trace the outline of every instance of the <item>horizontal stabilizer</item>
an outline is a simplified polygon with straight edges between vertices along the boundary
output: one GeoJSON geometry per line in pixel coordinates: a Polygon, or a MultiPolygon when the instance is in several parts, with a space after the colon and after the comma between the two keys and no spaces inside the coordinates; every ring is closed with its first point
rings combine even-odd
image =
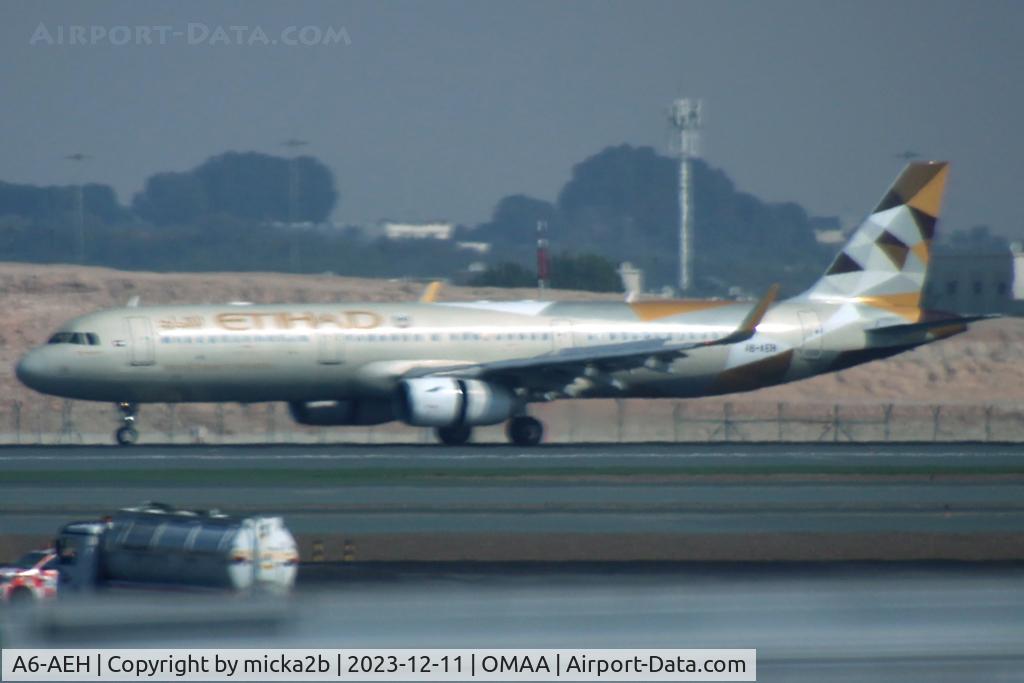
{"type": "Polygon", "coordinates": [[[897,336],[920,332],[926,332],[952,326],[962,326],[971,322],[1002,317],[994,314],[959,317],[952,316],[914,323],[892,325],[870,329],[866,332],[872,336],[878,338],[897,336]]]}

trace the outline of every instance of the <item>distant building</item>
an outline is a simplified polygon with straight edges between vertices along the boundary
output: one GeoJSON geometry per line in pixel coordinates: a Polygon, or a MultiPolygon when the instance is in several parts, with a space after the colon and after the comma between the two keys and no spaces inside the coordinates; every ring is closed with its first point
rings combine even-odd
{"type": "Polygon", "coordinates": [[[427,239],[450,240],[454,233],[455,224],[444,222],[406,223],[383,221],[382,226],[385,237],[390,240],[413,239],[427,239]]]}
{"type": "Polygon", "coordinates": [[[487,242],[473,241],[456,241],[456,247],[463,250],[473,251],[482,254],[486,254],[490,252],[491,248],[491,243],[487,242]]]}
{"type": "Polygon", "coordinates": [[[1013,288],[1012,295],[1014,300],[1019,301],[1024,301],[1024,246],[1019,242],[1015,242],[1011,244],[1011,250],[1013,257],[1013,288]]]}
{"type": "Polygon", "coordinates": [[[845,242],[847,236],[842,229],[839,217],[835,216],[819,217],[809,217],[810,226],[818,243],[824,245],[840,245],[845,242]]]}
{"type": "Polygon", "coordinates": [[[824,230],[815,230],[814,233],[815,239],[818,244],[827,245],[841,245],[845,243],[846,239],[846,235],[844,235],[843,231],[837,228],[838,229],[824,230]]]}
{"type": "Polygon", "coordinates": [[[1013,300],[1015,290],[1024,288],[1024,282],[1015,276],[1018,258],[1009,250],[978,250],[967,247],[944,247],[933,250],[925,285],[924,308],[948,311],[962,314],[1013,313],[1017,308],[1013,300]]]}

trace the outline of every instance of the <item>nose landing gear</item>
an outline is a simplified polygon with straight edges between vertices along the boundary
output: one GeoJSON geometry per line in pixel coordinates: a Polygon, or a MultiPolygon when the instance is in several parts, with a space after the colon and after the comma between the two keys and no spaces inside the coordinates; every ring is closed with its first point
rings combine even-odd
{"type": "Polygon", "coordinates": [[[134,427],[134,423],[138,414],[138,408],[137,404],[126,402],[122,402],[118,404],[118,409],[121,415],[123,426],[117,429],[114,436],[119,446],[125,446],[133,445],[137,442],[139,435],[138,431],[134,427]]]}

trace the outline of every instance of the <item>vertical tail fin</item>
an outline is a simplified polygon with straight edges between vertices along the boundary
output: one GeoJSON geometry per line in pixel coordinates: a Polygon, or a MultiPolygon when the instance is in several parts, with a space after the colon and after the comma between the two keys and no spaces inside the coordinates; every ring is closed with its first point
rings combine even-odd
{"type": "Polygon", "coordinates": [[[824,275],[806,294],[812,299],[853,300],[913,318],[918,311],[933,239],[948,171],[948,162],[931,161],[909,163],[873,211],[856,230],[824,275]]]}

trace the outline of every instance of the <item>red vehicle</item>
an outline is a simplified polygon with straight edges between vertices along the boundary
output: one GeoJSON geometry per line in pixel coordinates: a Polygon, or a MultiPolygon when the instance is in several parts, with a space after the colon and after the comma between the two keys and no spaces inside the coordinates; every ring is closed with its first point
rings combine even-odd
{"type": "Polygon", "coordinates": [[[59,576],[57,568],[58,558],[53,549],[28,552],[12,565],[0,566],[0,603],[20,604],[55,598],[57,595],[59,576]]]}

